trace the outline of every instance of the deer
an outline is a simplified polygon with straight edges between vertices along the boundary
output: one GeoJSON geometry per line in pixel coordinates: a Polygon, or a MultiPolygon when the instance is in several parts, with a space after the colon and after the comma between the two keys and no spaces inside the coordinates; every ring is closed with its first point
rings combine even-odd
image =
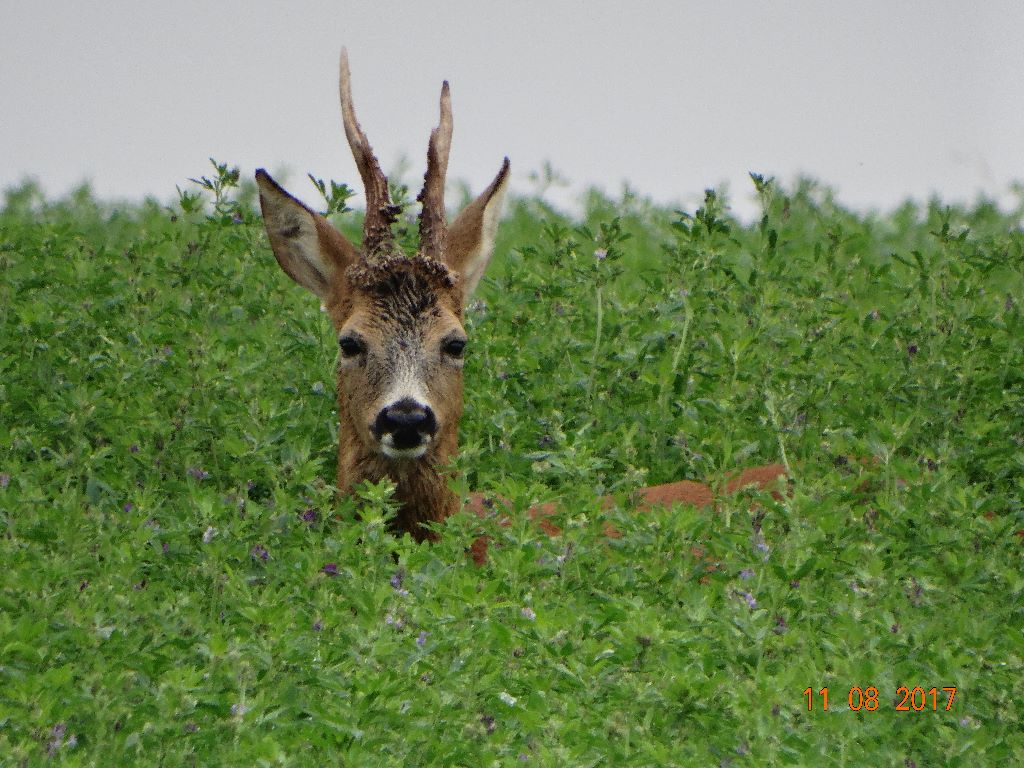
{"type": "MultiPolygon", "coordinates": [[[[358,483],[391,480],[399,510],[390,525],[396,534],[408,533],[418,542],[437,538],[437,525],[461,509],[463,500],[451,489],[451,464],[458,451],[458,430],[463,408],[463,368],[467,337],[463,324],[463,313],[493,254],[498,223],[510,176],[510,162],[506,156],[492,182],[448,224],[443,197],[453,129],[449,83],[441,84],[439,125],[430,132],[423,186],[419,194],[419,251],[407,257],[396,244],[391,229],[401,210],[390,200],[388,182],[355,114],[347,50],[341,50],[339,88],[344,131],[363,184],[366,208],[361,245],[357,247],[326,219],[286,191],[262,167],[256,171],[261,210],[271,249],[283,272],[321,301],[337,334],[336,392],[339,433],[336,486],[339,494],[349,494],[358,483]]],[[[677,504],[709,505],[715,497],[709,485],[685,480],[639,490],[636,497],[639,508],[677,504]]],[[[787,473],[780,464],[750,469],[726,480],[726,493],[748,485],[768,487],[787,473]]],[[[553,536],[558,528],[547,519],[555,509],[550,503],[528,511],[553,536]]],[[[473,493],[465,505],[481,516],[493,504],[484,494],[473,493]]],[[[472,556],[480,561],[479,546],[472,556]]]]}

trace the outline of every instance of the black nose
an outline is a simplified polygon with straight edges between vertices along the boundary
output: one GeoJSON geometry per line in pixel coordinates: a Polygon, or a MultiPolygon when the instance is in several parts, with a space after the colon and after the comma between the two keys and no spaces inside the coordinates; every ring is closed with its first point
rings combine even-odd
{"type": "Polygon", "coordinates": [[[391,435],[393,448],[403,450],[417,447],[424,442],[424,438],[433,436],[437,428],[436,418],[431,408],[407,397],[381,409],[374,423],[374,434],[379,440],[385,435],[391,435]]]}

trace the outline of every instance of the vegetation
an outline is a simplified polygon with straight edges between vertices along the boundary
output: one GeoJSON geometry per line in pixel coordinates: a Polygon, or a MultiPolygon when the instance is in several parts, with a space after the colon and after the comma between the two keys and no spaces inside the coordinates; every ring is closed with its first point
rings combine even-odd
{"type": "MultiPolygon", "coordinates": [[[[754,175],[764,217],[746,226],[710,191],[697,211],[678,212],[592,194],[580,221],[569,221],[535,198],[512,202],[494,264],[467,316],[468,352],[460,485],[509,496],[518,510],[560,496],[562,536],[551,539],[518,516],[509,527],[461,515],[447,522],[441,543],[421,546],[385,533],[390,489],[368,486],[358,499],[334,501],[333,332],[314,300],[281,274],[269,251],[250,187],[220,165],[171,211],[152,202],[114,207],[81,192],[48,202],[30,184],[8,192],[0,220],[0,759],[3,765],[608,765],[915,765],[1024,763],[1024,313],[1023,211],[907,205],[886,215],[851,214],[812,182],[786,189],[754,175]],[[773,460],[791,467],[791,495],[781,500],[746,494],[707,510],[632,511],[629,490],[687,477],[720,480],[736,468],[773,460]],[[482,527],[495,541],[487,565],[475,567],[463,553],[482,527]],[[623,501],[603,512],[595,499],[608,492],[623,501]],[[601,531],[609,519],[624,535],[611,541],[601,531]]],[[[360,231],[346,186],[319,183],[340,227],[360,231]]]]}

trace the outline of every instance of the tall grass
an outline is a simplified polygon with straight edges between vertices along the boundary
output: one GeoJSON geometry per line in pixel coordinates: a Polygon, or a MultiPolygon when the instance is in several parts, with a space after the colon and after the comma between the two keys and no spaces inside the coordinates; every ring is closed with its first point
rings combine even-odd
{"type": "MultiPolygon", "coordinates": [[[[491,765],[853,765],[1017,764],[1024,760],[1024,617],[1022,555],[1024,472],[1024,245],[1020,214],[931,203],[868,216],[846,211],[813,182],[786,189],[755,175],[764,217],[745,226],[712,191],[697,210],[680,212],[592,195],[580,220],[567,220],[534,198],[512,202],[494,263],[470,310],[460,487],[501,492],[519,508],[558,496],[562,536],[551,540],[518,517],[509,528],[483,523],[498,545],[482,569],[463,554],[481,524],[462,515],[450,520],[440,544],[421,546],[387,535],[388,488],[367,486],[358,498],[334,502],[333,333],[315,301],[281,274],[268,249],[249,189],[236,196],[231,168],[220,166],[171,210],[150,202],[113,208],[83,191],[53,202],[29,185],[7,192],[0,228],[0,765],[491,765]],[[682,508],[641,515],[630,508],[631,488],[683,478],[719,480],[736,467],[782,459],[793,471],[789,498],[725,498],[715,511],[682,508]],[[900,686],[938,691],[921,711],[897,711],[900,686]],[[605,492],[623,500],[608,512],[595,502],[605,492]],[[607,519],[624,533],[613,541],[601,534],[607,519]],[[857,697],[876,687],[876,709],[857,697]]],[[[359,232],[346,187],[319,184],[340,227],[359,232]]]]}

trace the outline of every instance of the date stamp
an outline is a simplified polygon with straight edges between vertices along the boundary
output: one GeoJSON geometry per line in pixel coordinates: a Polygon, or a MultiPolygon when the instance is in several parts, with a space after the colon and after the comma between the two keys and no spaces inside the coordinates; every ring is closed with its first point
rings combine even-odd
{"type": "MultiPolygon", "coordinates": [[[[956,687],[929,688],[901,686],[897,688],[891,707],[886,707],[880,702],[878,689],[874,686],[864,687],[854,686],[848,689],[847,702],[850,710],[871,712],[890,709],[897,712],[952,711],[954,701],[957,691],[956,687]]],[[[815,692],[811,686],[803,691],[807,704],[807,711],[813,711],[817,708],[823,711],[829,711],[829,690],[826,686],[815,692]]]]}

